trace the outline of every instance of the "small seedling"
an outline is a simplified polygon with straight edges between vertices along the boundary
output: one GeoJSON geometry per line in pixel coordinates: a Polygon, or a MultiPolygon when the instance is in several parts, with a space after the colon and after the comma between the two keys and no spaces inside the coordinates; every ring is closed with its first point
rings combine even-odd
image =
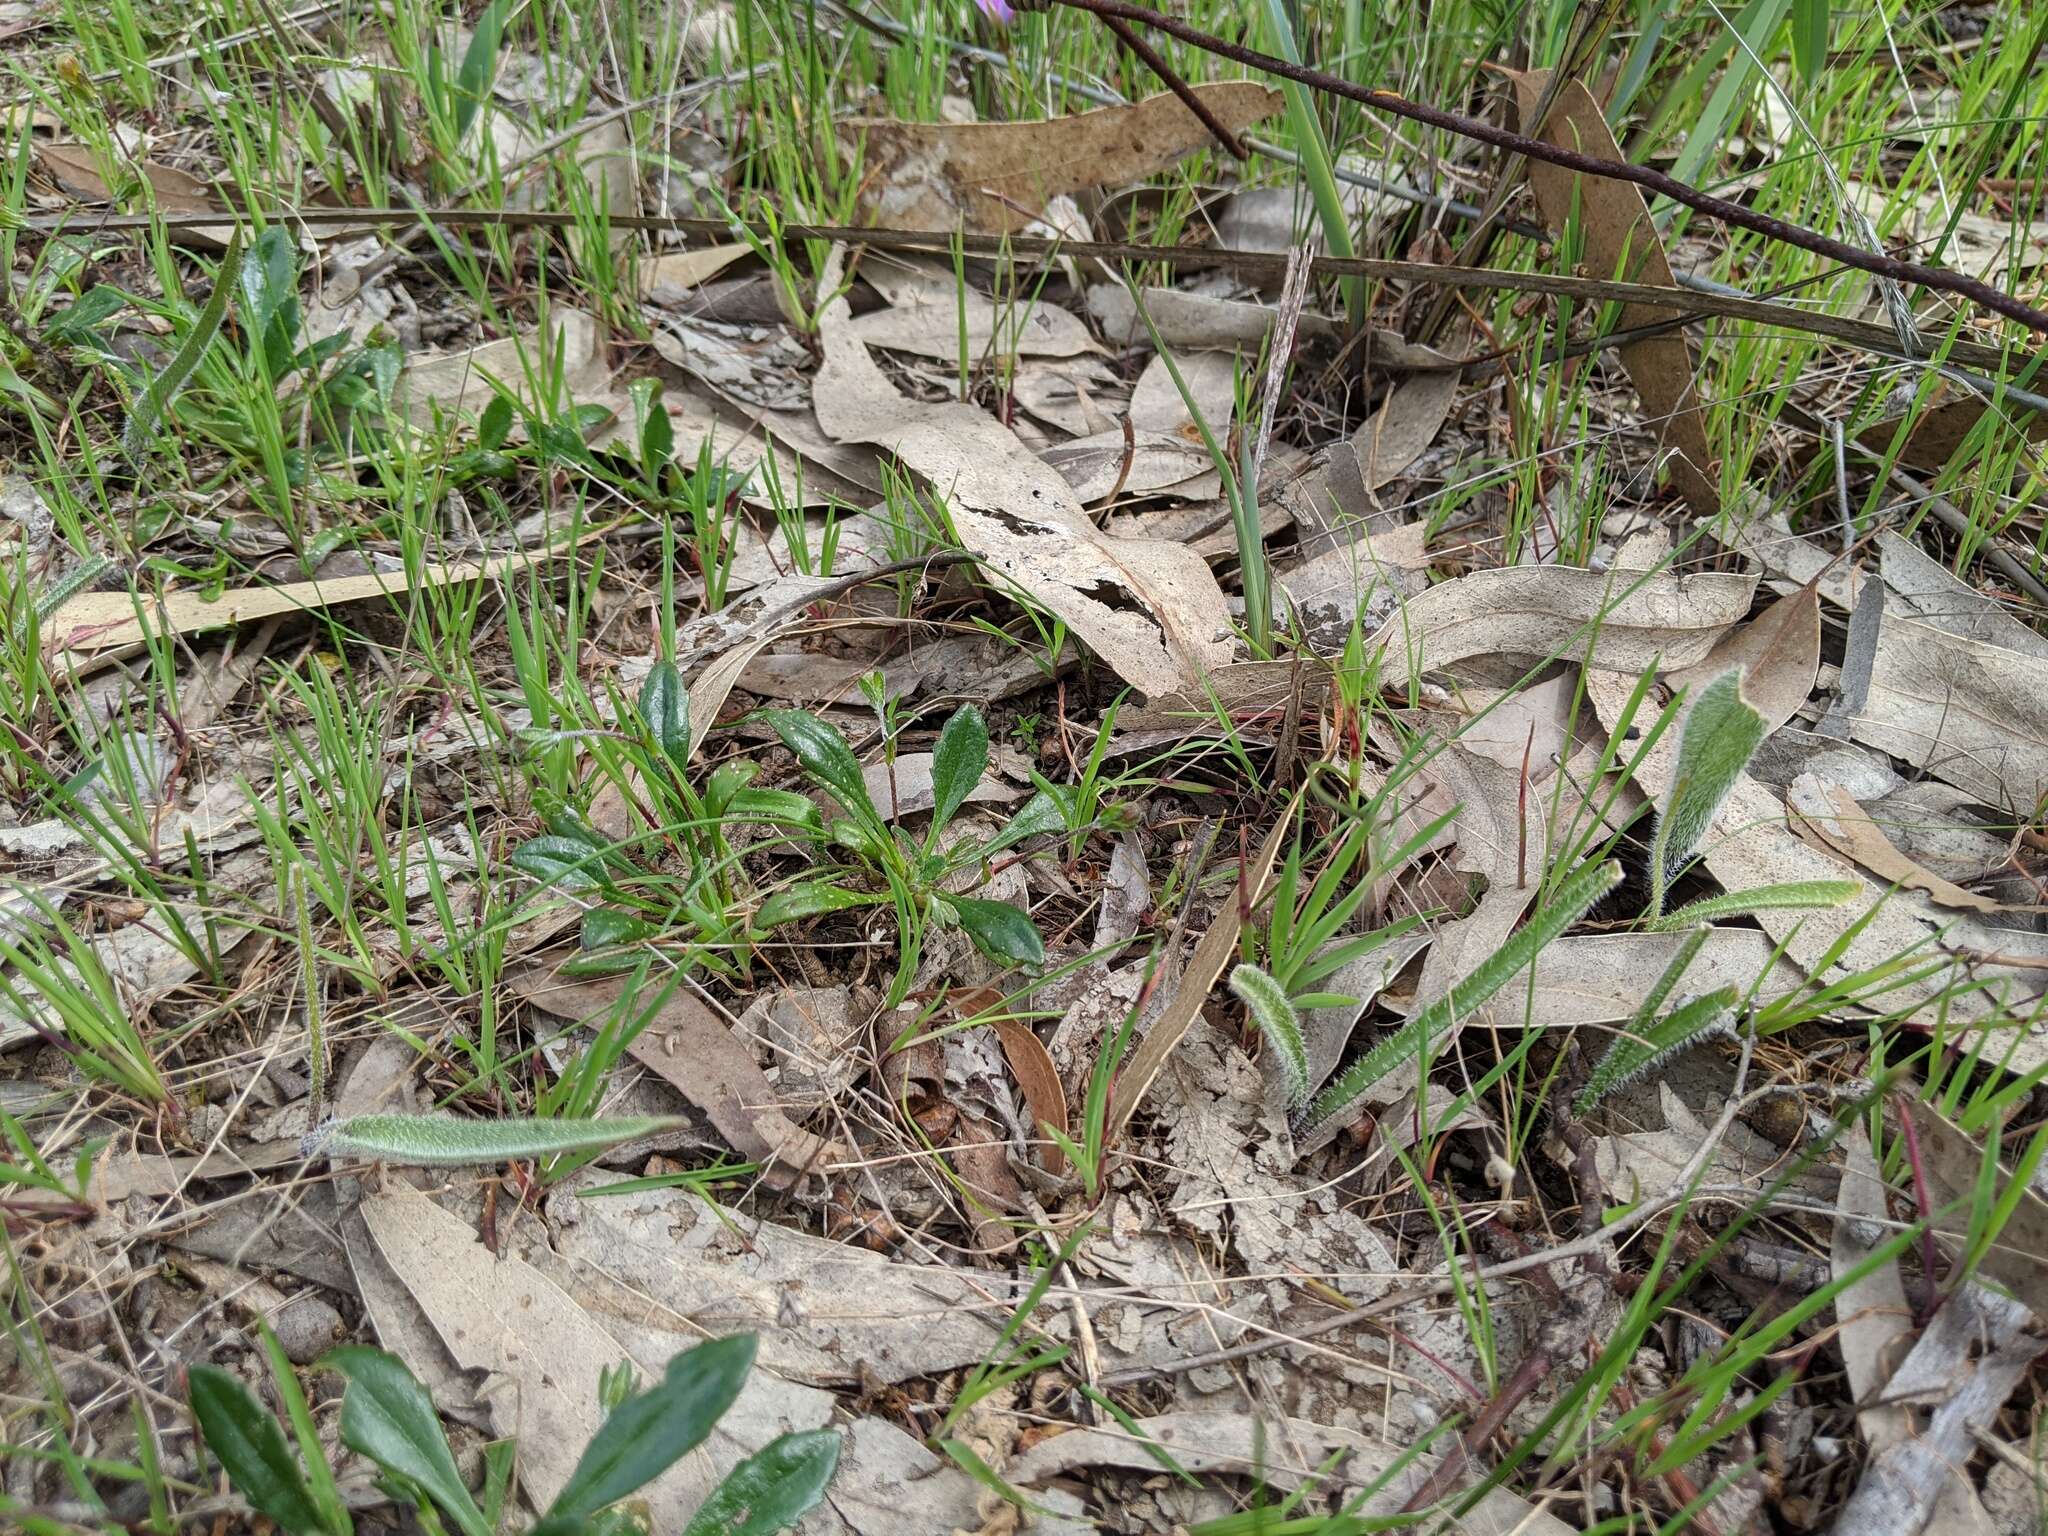
{"type": "MultiPolygon", "coordinates": [[[[753,1363],[758,1340],[750,1333],[703,1343],[672,1356],[659,1383],[633,1396],[628,1372],[606,1372],[599,1389],[606,1416],[558,1494],[526,1536],[623,1536],[648,1529],[646,1509],[625,1501],[703,1441],[737,1398],[753,1363]]],[[[248,1503],[292,1536],[352,1536],[353,1526],[295,1374],[267,1328],[262,1329],[271,1368],[300,1452],[295,1457],[278,1422],[236,1376],[215,1366],[195,1365],[189,1371],[191,1405],[205,1443],[248,1503]]],[[[482,1507],[461,1477],[429,1394],[395,1354],[351,1345],[333,1350],[318,1365],[347,1377],[340,1422],[342,1443],[377,1466],[417,1503],[425,1529],[442,1529],[441,1516],[465,1536],[493,1536],[502,1523],[505,1482],[492,1478],[482,1507]]],[[[782,1434],[735,1467],[690,1520],[682,1536],[785,1532],[818,1503],[837,1466],[841,1440],[834,1430],[782,1434]]]]}

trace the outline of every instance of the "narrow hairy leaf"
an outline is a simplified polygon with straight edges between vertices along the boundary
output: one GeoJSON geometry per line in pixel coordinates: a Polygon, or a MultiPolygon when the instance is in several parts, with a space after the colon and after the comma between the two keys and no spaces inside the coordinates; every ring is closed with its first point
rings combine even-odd
{"type": "Polygon", "coordinates": [[[1637,1081],[1703,1038],[1731,1033],[1738,994],[1733,987],[1724,987],[1684,1002],[1659,1021],[1646,1027],[1634,1023],[1626,1030],[1617,1032],[1573,1105],[1573,1115],[1584,1115],[1602,1099],[1637,1081]]]}
{"type": "Polygon", "coordinates": [[[1280,1062],[1289,1108],[1297,1108],[1307,1097],[1309,1086],[1309,1064],[1296,1007],[1276,980],[1254,964],[1240,964],[1228,979],[1231,992],[1244,1002],[1257,1028],[1280,1062]]]}
{"type": "Polygon", "coordinates": [[[785,1433],[734,1467],[687,1524],[682,1536],[771,1536],[789,1529],[818,1504],[837,1467],[842,1437],[832,1429],[785,1433]]]}
{"type": "Polygon", "coordinates": [[[539,1120],[533,1119],[469,1120],[447,1115],[384,1115],[359,1115],[318,1128],[302,1139],[301,1154],[310,1157],[373,1159],[411,1166],[458,1166],[485,1165],[600,1149],[674,1128],[687,1122],[673,1116],[637,1116],[595,1120],[539,1120]]]}
{"type": "Polygon", "coordinates": [[[1650,931],[1674,931],[1696,924],[1778,910],[1817,910],[1839,906],[1853,899],[1861,888],[1857,882],[1845,880],[1809,880],[1769,885],[1703,898],[1645,924],[1650,931]]]}
{"type": "Polygon", "coordinates": [[[1317,1124],[1350,1108],[1375,1084],[1406,1061],[1418,1059],[1447,1028],[1494,995],[1621,880],[1623,871],[1616,862],[1583,866],[1560,884],[1552,900],[1475,969],[1434,1002],[1424,1007],[1329,1085],[1313,1104],[1309,1118],[1317,1124]]]}
{"type": "Polygon", "coordinates": [[[386,1352],[362,1346],[346,1346],[329,1352],[320,1363],[348,1377],[341,1415],[342,1442],[389,1473],[397,1474],[420,1486],[469,1536],[492,1536],[489,1526],[461,1479],[429,1395],[400,1359],[386,1352]]]}
{"type": "Polygon", "coordinates": [[[140,402],[132,410],[122,434],[122,452],[131,464],[138,465],[167,407],[195,372],[224,323],[231,295],[237,285],[243,249],[238,231],[226,250],[216,273],[214,289],[177,354],[152,380],[140,402]]]}
{"type": "Polygon", "coordinates": [[[636,1491],[705,1439],[739,1394],[756,1355],[757,1339],[754,1334],[739,1334],[701,1344],[672,1356],[659,1383],[623,1403],[605,1419],[547,1512],[549,1517],[584,1518],[636,1491]]]}
{"type": "Polygon", "coordinates": [[[218,1367],[194,1364],[188,1371],[190,1402],[205,1443],[227,1472],[232,1485],[254,1508],[290,1532],[313,1536],[327,1529],[277,1421],[238,1378],[218,1367]]]}
{"type": "Polygon", "coordinates": [[[1649,915],[1653,919],[1661,915],[1664,892],[1670,879],[1683,867],[1707,833],[1718,810],[1750,762],[1767,729],[1763,716],[1741,697],[1739,673],[1731,670],[1703,688],[1688,714],[1680,742],[1677,764],[1664,806],[1660,809],[1651,858],[1652,892],[1649,915]]]}
{"type": "Polygon", "coordinates": [[[979,710],[970,704],[961,706],[946,722],[935,745],[932,766],[932,780],[935,802],[930,834],[933,844],[986,771],[989,755],[987,726],[979,710]]]}

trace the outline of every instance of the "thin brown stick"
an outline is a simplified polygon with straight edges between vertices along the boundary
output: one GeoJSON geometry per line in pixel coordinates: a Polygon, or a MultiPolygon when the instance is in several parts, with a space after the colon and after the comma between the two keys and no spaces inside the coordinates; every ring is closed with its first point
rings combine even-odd
{"type": "Polygon", "coordinates": [[[1121,18],[1103,15],[1100,20],[1111,33],[1159,78],[1196,117],[1224,149],[1239,161],[1249,160],[1250,152],[1236,135],[1216,117],[1199,95],[1172,66],[1121,18]]]}
{"type": "Polygon", "coordinates": [[[1873,252],[1705,192],[1654,168],[1588,155],[1470,117],[1411,100],[1383,87],[1368,87],[1219,38],[1195,26],[1123,0],[1017,0],[1021,9],[1042,10],[1054,4],[1149,26],[1220,57],[1332,95],[1583,174],[1631,182],[1720,221],[1807,250],[1873,275],[1958,295],[2040,333],[2048,333],[2048,313],[1978,279],[1873,252]]]}

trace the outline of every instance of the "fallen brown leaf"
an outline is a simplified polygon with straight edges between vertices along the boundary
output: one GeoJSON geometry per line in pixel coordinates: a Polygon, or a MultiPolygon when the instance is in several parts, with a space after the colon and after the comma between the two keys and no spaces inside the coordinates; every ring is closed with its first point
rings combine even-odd
{"type": "Polygon", "coordinates": [[[895,389],[850,328],[850,309],[842,296],[825,307],[819,330],[825,358],[814,381],[814,407],[821,428],[841,442],[864,442],[887,450],[944,498],[951,524],[969,555],[1064,620],[1123,680],[1152,695],[1192,686],[1231,656],[1232,631],[1221,589],[1201,556],[1177,544],[1112,538],[1093,526],[1065,482],[987,413],[964,403],[930,404],[908,400],[895,389]]]}
{"type": "MultiPolygon", "coordinates": [[[[909,123],[892,119],[852,118],[837,125],[843,140],[864,145],[863,219],[885,229],[951,229],[963,221],[970,232],[1015,233],[1025,229],[1052,198],[1090,188],[1138,181],[1165,169],[1209,142],[1209,131],[1174,95],[1163,93],[1139,102],[1031,123],[909,123]]],[[[1238,131],[1279,111],[1281,93],[1251,81],[1196,85],[1197,95],[1225,126],[1238,131]]]]}
{"type": "MultiPolygon", "coordinates": [[[[1582,264],[1592,275],[1677,289],[1671,268],[1641,192],[1633,183],[1580,175],[1558,166],[1531,160],[1527,174],[1550,226],[1561,229],[1574,218],[1584,241],[1582,264]]],[[[1691,349],[1682,331],[1651,336],[1622,347],[1619,354],[1642,399],[1649,425],[1675,449],[1671,478],[1697,514],[1710,517],[1720,510],[1715,463],[1708,445],[1691,349]]],[[[1564,148],[1611,160],[1625,160],[1598,102],[1579,80],[1569,80],[1558,91],[1538,137],[1564,148]]],[[[1526,128],[1550,80],[1550,71],[1509,72],[1526,128]]],[[[1638,304],[1625,306],[1616,325],[1625,331],[1676,319],[1678,310],[1638,304]]]]}

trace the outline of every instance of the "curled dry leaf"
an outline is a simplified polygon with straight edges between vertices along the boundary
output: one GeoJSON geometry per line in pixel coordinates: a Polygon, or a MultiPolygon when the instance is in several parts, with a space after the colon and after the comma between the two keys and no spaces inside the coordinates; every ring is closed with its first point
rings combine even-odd
{"type": "MultiPolygon", "coordinates": [[[[994,1023],[1005,1057],[1023,1092],[1036,1133],[1048,1126],[1064,1135],[1068,1130],[1068,1115],[1063,1084],[1043,1042],[1029,1026],[1015,1019],[997,1018],[994,1023]]],[[[1057,1144],[1048,1139],[1039,1149],[1039,1159],[1047,1172],[1056,1176],[1065,1173],[1066,1157],[1057,1144]]]]}
{"type": "Polygon", "coordinates": [[[2003,910],[1999,902],[1955,885],[1925,869],[1896,846],[1847,789],[1809,772],[1794,779],[1787,792],[1787,806],[1822,843],[1886,882],[1923,892],[1939,906],[1983,912],[2003,910]]]}
{"type": "MultiPolygon", "coordinates": [[[[842,140],[862,144],[865,170],[862,218],[882,228],[918,230],[965,228],[979,233],[1015,233],[1025,229],[1052,198],[1090,188],[1138,181],[1162,171],[1209,142],[1209,130],[1174,96],[1165,92],[1133,105],[1107,108],[1038,122],[925,124],[859,117],[838,124],[842,140]]],[[[1193,87],[1204,103],[1226,127],[1238,131],[1279,111],[1281,93],[1252,82],[1221,82],[1193,87]]]]}
{"type": "Polygon", "coordinates": [[[900,395],[849,328],[850,310],[842,296],[825,307],[819,329],[825,357],[814,382],[814,406],[820,426],[838,440],[868,443],[888,451],[944,499],[954,532],[986,571],[1008,581],[1063,620],[1124,680],[1151,695],[1191,687],[1231,655],[1231,626],[1221,590],[1201,556],[1179,545],[1108,537],[1092,525],[1064,480],[1028,451],[1009,430],[973,405],[917,403],[900,395]]]}
{"type": "MultiPolygon", "coordinates": [[[[1591,275],[1677,289],[1671,267],[1640,190],[1632,183],[1581,175],[1561,167],[1531,160],[1526,171],[1549,225],[1558,229],[1575,220],[1584,242],[1582,263],[1591,275]]],[[[1708,517],[1720,511],[1715,464],[1706,437],[1691,348],[1682,331],[1668,331],[1622,346],[1620,356],[1642,399],[1648,423],[1674,450],[1671,478],[1696,513],[1708,517]]],[[[1564,148],[1610,160],[1625,160],[1598,102],[1579,80],[1569,80],[1559,89],[1537,137],[1564,148]]],[[[1549,71],[1509,72],[1526,130],[1550,81],[1549,71]]],[[[1676,320],[1679,310],[1635,303],[1624,307],[1616,327],[1628,330],[1676,320]]]]}
{"type": "MultiPolygon", "coordinates": [[[[661,1076],[710,1119],[714,1127],[743,1158],[782,1165],[770,1177],[780,1184],[839,1155],[836,1146],[794,1125],[777,1106],[776,1094],[751,1051],[684,984],[673,990],[627,1049],[634,1059],[661,1076]]],[[[619,1005],[630,977],[619,976],[584,980],[568,978],[544,966],[532,966],[508,978],[509,984],[528,1002],[557,1017],[580,1021],[600,1018],[619,1005]]]]}
{"type": "MultiPolygon", "coordinates": [[[[483,1395],[498,1434],[519,1436],[521,1478],[543,1508],[566,1485],[586,1444],[603,1421],[599,1373],[630,1360],[643,1380],[660,1379],[665,1360],[635,1357],[563,1287],[517,1256],[491,1254],[470,1226],[409,1185],[393,1182],[365,1198],[359,1212],[379,1255],[404,1284],[458,1365],[502,1383],[505,1389],[483,1395]]],[[[641,1490],[660,1531],[679,1531],[727,1470],[785,1428],[822,1428],[833,1412],[831,1394],[756,1371],[701,1449],[675,1463],[641,1490]]]]}
{"type": "Polygon", "coordinates": [[[1386,686],[1393,686],[1475,655],[1565,656],[1602,671],[1638,673],[1657,663],[1684,667],[1700,661],[1748,609],[1755,587],[1754,576],[1726,573],[1610,572],[1550,566],[1505,568],[1476,572],[1433,587],[1408,603],[1375,633],[1370,644],[1387,648],[1386,686]]]}
{"type": "Polygon", "coordinates": [[[1699,664],[1663,674],[1667,684],[1696,692],[1727,670],[1740,670],[1743,697],[1765,718],[1766,734],[1787,723],[1809,701],[1820,662],[1819,594],[1817,580],[1778,600],[1753,619],[1722,638],[1699,664]]]}

